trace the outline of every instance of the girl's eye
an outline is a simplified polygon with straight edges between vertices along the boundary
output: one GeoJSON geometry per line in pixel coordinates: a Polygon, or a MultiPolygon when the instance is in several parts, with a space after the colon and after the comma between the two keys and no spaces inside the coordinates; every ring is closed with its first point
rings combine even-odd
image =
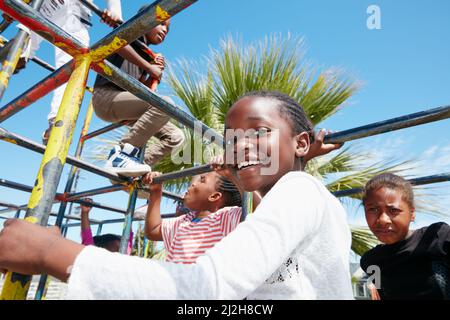
{"type": "Polygon", "coordinates": [[[397,214],[401,211],[397,208],[390,208],[389,211],[391,214],[397,214]]]}
{"type": "Polygon", "coordinates": [[[267,135],[270,131],[270,129],[266,128],[259,128],[251,134],[250,137],[261,137],[267,135]]]}
{"type": "Polygon", "coordinates": [[[371,207],[367,209],[368,212],[372,214],[375,214],[379,212],[379,211],[377,207],[371,207]]]}

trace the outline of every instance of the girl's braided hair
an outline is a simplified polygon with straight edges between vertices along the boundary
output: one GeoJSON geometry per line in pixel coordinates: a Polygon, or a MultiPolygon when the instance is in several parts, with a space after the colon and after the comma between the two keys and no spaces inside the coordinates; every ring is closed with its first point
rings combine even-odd
{"type": "Polygon", "coordinates": [[[224,202],[225,206],[237,206],[241,207],[242,206],[242,202],[241,195],[238,189],[235,185],[235,184],[230,181],[227,179],[221,176],[219,176],[216,187],[218,191],[222,193],[224,197],[224,202]]]}

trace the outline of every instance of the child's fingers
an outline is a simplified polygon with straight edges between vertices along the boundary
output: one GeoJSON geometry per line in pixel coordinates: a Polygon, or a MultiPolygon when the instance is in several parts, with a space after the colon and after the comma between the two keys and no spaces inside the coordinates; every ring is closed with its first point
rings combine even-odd
{"type": "Polygon", "coordinates": [[[148,173],[144,175],[142,179],[143,183],[147,185],[151,184],[152,180],[152,176],[151,173],[148,173]]]}
{"type": "Polygon", "coordinates": [[[165,65],[165,60],[163,56],[158,56],[155,58],[155,62],[159,64],[165,65]]]}
{"type": "Polygon", "coordinates": [[[105,9],[102,14],[102,22],[107,22],[108,17],[108,13],[109,13],[107,9],[105,9]]]}
{"type": "Polygon", "coordinates": [[[160,172],[154,171],[156,172],[152,172],[153,176],[153,178],[155,178],[162,175],[162,173],[160,172]]]}
{"type": "Polygon", "coordinates": [[[90,204],[94,202],[93,201],[91,198],[83,198],[85,199],[81,199],[86,203],[81,204],[80,207],[85,208],[89,208],[90,210],[91,206],[90,204]]]}
{"type": "Polygon", "coordinates": [[[10,16],[6,14],[2,14],[2,16],[6,21],[11,23],[12,21],[13,23],[14,19],[10,17],[10,16]]]}
{"type": "Polygon", "coordinates": [[[219,170],[223,169],[224,161],[223,156],[215,156],[211,159],[210,163],[213,167],[215,170],[219,170]]]}
{"type": "Polygon", "coordinates": [[[327,131],[325,130],[327,129],[322,129],[316,134],[315,139],[318,142],[323,143],[324,139],[325,136],[327,131]]]}
{"type": "MultiPolygon", "coordinates": [[[[338,144],[333,144],[337,149],[343,146],[345,144],[343,143],[336,143],[338,144]]],[[[327,135],[328,135],[332,134],[337,132],[332,130],[331,130],[327,130],[327,135]]]]}
{"type": "Polygon", "coordinates": [[[143,179],[143,182],[148,185],[152,184],[153,183],[153,179],[157,177],[162,175],[162,173],[160,172],[158,172],[154,171],[156,172],[151,172],[146,174],[143,179]]]}

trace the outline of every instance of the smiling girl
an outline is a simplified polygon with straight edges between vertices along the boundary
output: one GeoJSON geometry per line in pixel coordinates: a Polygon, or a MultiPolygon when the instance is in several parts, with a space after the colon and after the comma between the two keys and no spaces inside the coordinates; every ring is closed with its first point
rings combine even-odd
{"type": "Polygon", "coordinates": [[[84,247],[44,228],[18,220],[8,220],[0,238],[0,266],[24,273],[36,273],[45,272],[63,280],[69,279],[68,298],[73,299],[298,299],[353,299],[349,268],[349,259],[351,236],[343,207],[319,180],[302,171],[310,148],[313,128],[301,106],[289,96],[276,92],[261,91],[247,94],[236,102],[227,113],[225,124],[228,129],[259,132],[259,134],[241,138],[232,138],[234,142],[226,145],[227,160],[232,152],[235,162],[227,163],[246,192],[257,191],[263,198],[254,212],[232,232],[192,264],[184,265],[113,254],[95,247],[84,247]],[[258,154],[252,154],[255,145],[267,151],[270,163],[261,161],[258,154]],[[238,151],[243,151],[245,156],[244,163],[237,161],[238,151]],[[271,166],[277,169],[272,175],[263,172],[271,166]]]}

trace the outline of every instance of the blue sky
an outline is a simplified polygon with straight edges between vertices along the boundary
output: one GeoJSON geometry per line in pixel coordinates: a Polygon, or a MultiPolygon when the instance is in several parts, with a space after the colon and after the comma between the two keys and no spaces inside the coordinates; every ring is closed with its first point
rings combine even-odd
{"type": "MultiPolygon", "coordinates": [[[[269,1],[263,0],[201,0],[173,18],[170,32],[164,44],[153,49],[164,54],[169,62],[181,58],[198,61],[209,52],[210,48],[217,48],[220,40],[229,34],[238,35],[246,42],[257,41],[272,33],[304,37],[307,50],[304,57],[320,71],[330,68],[341,68],[364,85],[340,112],[320,125],[333,130],[342,130],[410,113],[450,104],[450,62],[449,21],[450,2],[446,0],[423,1],[385,0],[306,1],[302,0],[269,1]],[[369,16],[366,11],[370,5],[378,5],[381,11],[381,30],[369,30],[365,24],[369,16]]],[[[450,142],[448,130],[450,122],[448,120],[361,140],[354,143],[377,159],[420,160],[420,165],[413,173],[418,176],[450,171],[450,142]]],[[[0,169],[0,178],[6,179],[29,185],[33,184],[41,159],[39,154],[1,142],[2,165],[0,169]]],[[[51,96],[49,95],[0,125],[7,129],[38,142],[45,127],[51,96]]],[[[2,101],[2,106],[49,73],[31,62],[21,73],[13,77],[2,101]]],[[[1,187],[0,200],[18,204],[27,204],[29,194],[1,187]]],[[[86,190],[108,185],[108,180],[84,172],[78,190],[86,190]]],[[[96,201],[125,208],[127,201],[127,194],[121,192],[97,197],[96,201]]],[[[438,200],[446,214],[450,205],[449,183],[436,185],[434,192],[440,196],[438,200]]],[[[122,1],[125,20],[130,18],[140,6],[148,2],[143,0],[122,1]]],[[[109,29],[94,17],[94,26],[90,31],[92,44],[108,33],[109,29]]],[[[348,207],[349,221],[354,224],[365,224],[360,208],[353,205],[348,207]]],[[[53,49],[50,44],[42,43],[38,56],[54,65],[53,49]]],[[[93,209],[92,216],[99,219],[118,218],[119,214],[93,209]]],[[[441,220],[428,215],[420,215],[415,227],[441,220]]],[[[90,95],[87,93],[74,138],[77,139],[90,95]]],[[[103,227],[103,232],[122,233],[120,224],[103,227]]],[[[105,124],[95,117],[90,129],[100,128],[105,124]]],[[[4,34],[8,38],[12,38],[17,30],[11,26],[4,34]]],[[[79,229],[74,227],[68,236],[77,241],[79,229]]],[[[63,191],[67,175],[66,167],[58,191],[63,191]]],[[[170,94],[169,88],[163,84],[160,90],[161,94],[170,94]]],[[[163,212],[169,212],[174,209],[166,202],[163,212]]],[[[91,72],[89,82],[93,82],[96,73],[91,72]]],[[[88,142],[87,149],[94,147],[96,142],[88,142]]],[[[97,0],[97,4],[103,8],[105,2],[97,0]]],[[[72,155],[76,145],[75,141],[71,148],[72,155]]],[[[54,205],[54,212],[60,206],[54,205]]]]}

